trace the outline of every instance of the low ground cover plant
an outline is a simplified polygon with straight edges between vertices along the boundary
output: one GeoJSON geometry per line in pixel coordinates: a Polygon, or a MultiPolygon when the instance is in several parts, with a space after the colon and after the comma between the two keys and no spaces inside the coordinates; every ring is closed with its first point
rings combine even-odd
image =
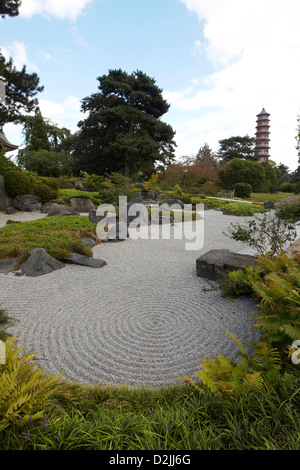
{"type": "Polygon", "coordinates": [[[37,247],[43,248],[53,257],[61,260],[66,259],[69,254],[73,252],[89,256],[93,255],[91,248],[81,241],[81,238],[87,237],[91,237],[97,240],[95,233],[95,224],[92,224],[88,217],[80,216],[68,216],[64,217],[58,216],[53,216],[27,222],[9,224],[0,229],[0,259],[15,257],[19,257],[19,263],[22,263],[27,257],[29,251],[37,247]]]}

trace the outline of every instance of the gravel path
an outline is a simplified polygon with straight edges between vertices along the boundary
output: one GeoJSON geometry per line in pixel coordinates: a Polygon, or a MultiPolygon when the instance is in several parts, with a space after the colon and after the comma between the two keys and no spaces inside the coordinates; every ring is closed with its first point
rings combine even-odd
{"type": "Polygon", "coordinates": [[[239,217],[226,216],[219,212],[212,210],[205,212],[204,232],[205,236],[204,246],[197,251],[185,249],[186,240],[143,239],[104,243],[94,247],[94,257],[104,259],[108,264],[99,270],[75,265],[66,265],[64,269],[35,278],[11,274],[0,274],[0,303],[18,323],[8,331],[17,335],[18,345],[26,345],[25,350],[37,351],[40,365],[51,374],[63,373],[66,379],[87,383],[118,384],[157,386],[178,381],[181,374],[193,375],[199,368],[201,357],[211,357],[212,353],[229,355],[235,357],[237,350],[226,330],[234,334],[242,341],[258,339],[257,332],[250,326],[254,318],[255,304],[251,299],[240,299],[233,301],[221,298],[218,290],[207,290],[208,284],[196,275],[196,258],[213,248],[226,248],[240,252],[250,252],[245,246],[226,237],[222,233],[232,221],[241,221],[239,217]]]}

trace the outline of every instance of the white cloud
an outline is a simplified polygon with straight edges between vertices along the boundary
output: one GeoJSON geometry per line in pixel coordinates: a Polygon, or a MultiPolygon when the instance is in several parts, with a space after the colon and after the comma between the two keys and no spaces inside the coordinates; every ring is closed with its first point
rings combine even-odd
{"type": "Polygon", "coordinates": [[[83,14],[83,10],[90,4],[95,0],[23,0],[19,11],[21,16],[28,18],[30,18],[34,15],[38,14],[46,18],[50,18],[53,17],[59,20],[64,20],[66,19],[72,22],[76,21],[77,17],[83,14]]]}
{"type": "Polygon", "coordinates": [[[80,112],[81,104],[80,100],[76,96],[70,95],[64,102],[60,103],[55,102],[47,100],[39,99],[39,106],[42,114],[45,119],[49,119],[60,127],[66,127],[74,133],[77,129],[77,124],[83,117],[83,113],[80,112]]]}
{"type": "Polygon", "coordinates": [[[33,71],[38,72],[39,70],[37,66],[32,62],[28,58],[27,53],[26,46],[23,42],[14,41],[13,43],[6,47],[4,46],[0,46],[1,52],[7,61],[11,56],[13,59],[13,63],[17,69],[22,69],[23,65],[25,65],[33,71]]]}
{"type": "MultiPolygon", "coordinates": [[[[255,0],[250,1],[230,0],[215,0],[211,2],[204,0],[181,0],[189,10],[197,14],[203,28],[202,52],[215,68],[215,72],[205,78],[201,77],[198,85],[190,95],[183,91],[174,91],[166,94],[171,105],[183,112],[200,112],[194,123],[198,126],[198,135],[203,138],[210,137],[227,128],[228,136],[235,135],[234,130],[254,135],[256,123],[256,115],[264,106],[271,115],[271,156],[277,163],[282,162],[295,169],[298,157],[295,147],[297,116],[300,112],[300,98],[297,102],[299,86],[300,58],[300,41],[298,21],[300,10],[300,3],[296,0],[255,0]],[[224,125],[220,129],[220,121],[217,116],[224,118],[224,125]],[[207,108],[214,109],[208,114],[207,108]],[[218,112],[213,111],[218,106],[218,112]]],[[[195,153],[203,142],[202,138],[194,152],[195,153]]],[[[192,130],[192,121],[188,121],[192,130]]]]}

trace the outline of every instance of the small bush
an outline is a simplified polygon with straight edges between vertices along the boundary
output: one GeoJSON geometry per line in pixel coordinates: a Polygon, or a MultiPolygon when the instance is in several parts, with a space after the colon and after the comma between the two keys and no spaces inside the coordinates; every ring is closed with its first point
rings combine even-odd
{"type": "Polygon", "coordinates": [[[283,219],[292,221],[296,221],[300,219],[300,195],[295,195],[297,196],[290,196],[284,199],[277,205],[277,209],[276,214],[279,217],[283,219]]]}
{"type": "Polygon", "coordinates": [[[59,179],[52,177],[42,177],[41,180],[42,183],[48,185],[52,190],[59,191],[60,186],[60,182],[59,179]]]}
{"type": "Polygon", "coordinates": [[[250,184],[240,182],[242,183],[236,183],[234,187],[235,195],[236,197],[245,198],[250,198],[252,190],[252,188],[250,184]]]}
{"type": "Polygon", "coordinates": [[[20,195],[29,194],[31,193],[31,186],[30,179],[24,172],[17,170],[9,170],[5,175],[5,189],[8,196],[13,197],[20,195]]]}
{"type": "Polygon", "coordinates": [[[33,186],[33,191],[34,195],[39,196],[41,199],[43,203],[56,199],[58,196],[58,192],[53,189],[52,189],[46,184],[36,184],[34,185],[33,186]]]}
{"type": "Polygon", "coordinates": [[[72,181],[63,179],[59,180],[59,188],[62,189],[75,189],[75,187],[72,181]]]}

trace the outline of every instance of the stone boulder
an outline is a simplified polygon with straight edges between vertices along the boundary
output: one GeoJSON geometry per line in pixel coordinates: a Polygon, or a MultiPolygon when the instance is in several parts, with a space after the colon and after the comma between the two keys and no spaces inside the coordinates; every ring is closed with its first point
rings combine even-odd
{"type": "Polygon", "coordinates": [[[83,266],[85,266],[93,268],[100,268],[107,265],[107,264],[104,260],[95,258],[75,253],[71,253],[67,258],[65,261],[70,264],[75,264],[83,266]]]}
{"type": "Polygon", "coordinates": [[[83,238],[81,239],[84,244],[85,242],[85,244],[90,246],[92,249],[95,245],[96,247],[96,242],[93,238],[89,237],[87,238],[83,238]]]}
{"type": "Polygon", "coordinates": [[[179,199],[167,199],[167,200],[163,202],[169,206],[169,207],[174,206],[181,206],[179,207],[177,208],[182,208],[183,210],[184,206],[184,203],[179,199]]]}
{"type": "Polygon", "coordinates": [[[264,208],[266,209],[270,209],[274,208],[274,201],[270,200],[266,200],[268,201],[264,201],[264,208]]]}
{"type": "Polygon", "coordinates": [[[18,195],[14,200],[14,207],[20,211],[24,211],[29,212],[40,210],[42,206],[42,203],[41,198],[35,195],[18,195]]]}
{"type": "Polygon", "coordinates": [[[63,263],[49,255],[43,248],[35,248],[28,253],[28,257],[26,261],[20,266],[20,272],[26,276],[35,277],[47,274],[64,267],[64,263],[63,263]]]}
{"type": "Polygon", "coordinates": [[[72,209],[80,213],[88,213],[96,208],[94,203],[92,202],[90,198],[78,197],[71,197],[69,200],[72,209]]]}
{"type": "Polygon", "coordinates": [[[54,210],[48,213],[47,217],[56,216],[72,216],[77,215],[75,216],[80,216],[80,213],[77,212],[71,208],[68,208],[70,209],[60,211],[58,210],[54,210]]]}
{"type": "Polygon", "coordinates": [[[17,268],[18,258],[16,257],[13,258],[5,259],[0,260],[0,273],[7,273],[15,271],[17,268]]]}
{"type": "Polygon", "coordinates": [[[107,239],[102,241],[115,241],[124,240],[129,237],[129,232],[127,224],[124,222],[117,222],[117,224],[113,226],[111,226],[107,232],[107,239]]]}
{"type": "Polygon", "coordinates": [[[253,255],[242,254],[236,253],[226,249],[217,249],[215,250],[211,250],[200,257],[196,260],[196,264],[197,276],[205,278],[209,280],[216,280],[220,277],[222,273],[229,271],[236,270],[241,268],[250,266],[255,268],[255,259],[253,255]]]}
{"type": "Polygon", "coordinates": [[[69,210],[70,208],[70,206],[66,204],[61,204],[53,202],[47,202],[43,204],[41,208],[41,212],[44,213],[48,214],[54,211],[60,212],[62,211],[69,210]]]}
{"type": "Polygon", "coordinates": [[[158,197],[158,193],[154,190],[149,190],[146,196],[147,199],[154,201],[156,201],[158,197]]]}
{"type": "MultiPolygon", "coordinates": [[[[148,210],[143,200],[138,198],[134,198],[128,203],[127,204],[127,223],[130,223],[134,221],[136,225],[147,225],[149,221],[149,215],[148,210]]],[[[122,216],[120,213],[120,218],[122,221],[122,216]]]]}

